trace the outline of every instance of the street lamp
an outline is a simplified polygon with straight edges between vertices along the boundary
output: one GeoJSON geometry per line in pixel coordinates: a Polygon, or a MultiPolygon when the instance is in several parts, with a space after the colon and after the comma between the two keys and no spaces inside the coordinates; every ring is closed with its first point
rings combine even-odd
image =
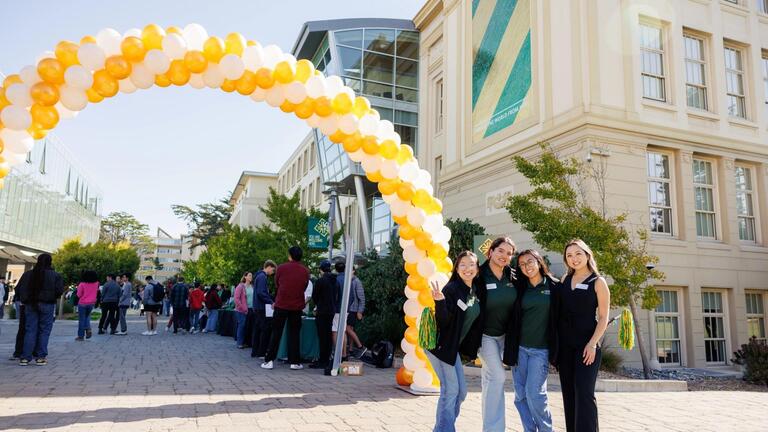
{"type": "Polygon", "coordinates": [[[338,195],[339,189],[345,184],[341,182],[330,181],[323,183],[328,189],[324,190],[322,194],[329,195],[330,200],[328,220],[329,225],[328,258],[331,262],[333,251],[333,242],[335,226],[335,212],[337,205],[338,195]]]}

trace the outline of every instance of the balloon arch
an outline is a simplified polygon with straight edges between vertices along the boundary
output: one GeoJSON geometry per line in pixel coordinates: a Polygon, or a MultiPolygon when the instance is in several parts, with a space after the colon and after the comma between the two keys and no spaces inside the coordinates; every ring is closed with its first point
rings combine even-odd
{"type": "Polygon", "coordinates": [[[71,118],[90,104],[96,104],[121,92],[128,93],[147,88],[189,85],[197,89],[218,88],[226,92],[237,92],[257,102],[263,101],[303,120],[312,128],[318,128],[334,142],[341,145],[353,161],[360,162],[369,180],[376,183],[397,224],[408,276],[403,309],[408,327],[400,346],[406,355],[395,377],[399,385],[410,385],[415,389],[433,389],[439,382],[419,343],[417,323],[423,308],[435,306],[429,288],[429,281],[438,281],[442,287],[447,281],[453,264],[448,257],[450,230],[444,225],[441,201],[434,197],[430,174],[419,167],[410,146],[402,144],[391,122],[383,120],[365,97],[358,96],[336,76],[326,77],[307,60],[299,60],[274,45],[263,46],[234,32],[222,39],[211,35],[199,24],[166,28],[153,24],[123,34],[111,29],[103,29],[95,36],[85,36],[78,42],[60,41],[53,52],[45,52],[35,65],[26,66],[19,73],[7,76],[0,87],[0,189],[12,166],[24,162],[36,139],[41,139],[58,124],[60,118],[71,118]]]}

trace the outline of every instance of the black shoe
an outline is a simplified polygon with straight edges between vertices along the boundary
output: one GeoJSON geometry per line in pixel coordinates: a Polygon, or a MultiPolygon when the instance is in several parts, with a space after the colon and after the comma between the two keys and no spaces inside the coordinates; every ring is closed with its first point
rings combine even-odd
{"type": "Polygon", "coordinates": [[[92,337],[92,333],[91,329],[87,329],[86,332],[86,339],[90,339],[92,337]]]}
{"type": "Polygon", "coordinates": [[[101,329],[99,329],[98,332],[99,335],[105,334],[105,331],[101,329]]]}
{"type": "Polygon", "coordinates": [[[307,366],[311,369],[324,369],[326,368],[328,364],[326,363],[317,362],[313,362],[307,366]]]}

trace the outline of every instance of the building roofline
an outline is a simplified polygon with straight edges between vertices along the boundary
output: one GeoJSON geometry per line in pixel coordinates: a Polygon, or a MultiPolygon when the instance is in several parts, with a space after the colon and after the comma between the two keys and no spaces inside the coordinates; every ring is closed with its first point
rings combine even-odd
{"type": "Polygon", "coordinates": [[[308,21],[303,24],[291,51],[294,56],[299,59],[308,57],[312,55],[321,41],[321,37],[310,38],[312,33],[323,33],[330,31],[345,29],[362,28],[390,28],[417,31],[413,21],[409,19],[377,18],[347,18],[345,19],[338,19],[314,21],[308,21]],[[306,45],[309,40],[311,46],[306,45]]]}
{"type": "Polygon", "coordinates": [[[230,205],[235,205],[235,196],[241,192],[245,185],[245,179],[248,177],[253,177],[272,178],[277,179],[279,174],[274,173],[255,171],[250,171],[246,170],[241,173],[235,188],[232,193],[229,200],[230,205]]]}

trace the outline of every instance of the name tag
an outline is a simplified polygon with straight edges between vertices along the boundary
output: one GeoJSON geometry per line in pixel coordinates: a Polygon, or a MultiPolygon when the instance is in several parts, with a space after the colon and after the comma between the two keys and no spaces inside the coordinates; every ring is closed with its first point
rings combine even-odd
{"type": "Polygon", "coordinates": [[[582,282],[581,284],[577,284],[575,287],[575,289],[587,290],[588,288],[588,284],[584,284],[582,282]]]}
{"type": "Polygon", "coordinates": [[[550,295],[550,290],[543,290],[540,292],[544,295],[550,295]]]}
{"type": "Polygon", "coordinates": [[[495,284],[487,284],[486,287],[488,290],[496,289],[497,287],[497,285],[495,284]]]}
{"type": "Polygon", "coordinates": [[[465,302],[460,299],[457,302],[458,307],[463,311],[466,311],[468,307],[468,306],[465,302]]]}

